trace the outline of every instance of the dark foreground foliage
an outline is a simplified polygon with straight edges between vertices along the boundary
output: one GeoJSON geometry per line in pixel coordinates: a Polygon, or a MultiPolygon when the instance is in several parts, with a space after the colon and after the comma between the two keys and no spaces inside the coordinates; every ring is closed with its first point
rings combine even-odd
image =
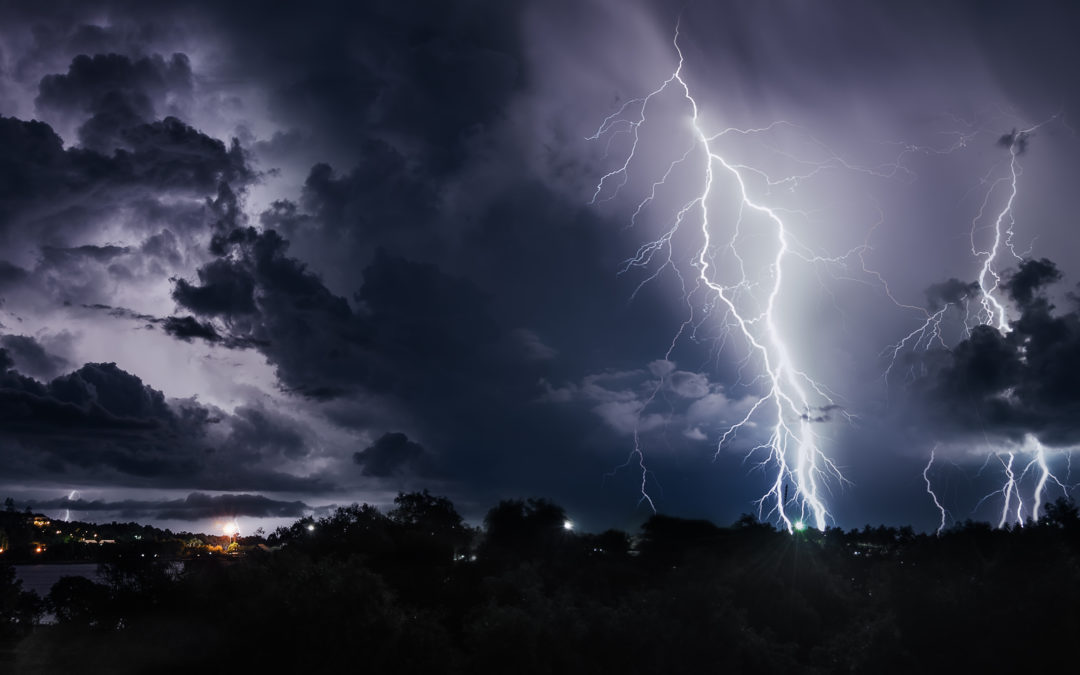
{"type": "Polygon", "coordinates": [[[20,592],[9,568],[0,568],[0,638],[6,646],[0,671],[23,673],[358,672],[371,673],[676,673],[680,672],[779,673],[1046,672],[1073,659],[1075,637],[1080,634],[1080,522],[1075,504],[1059,499],[1038,523],[1006,531],[970,521],[936,537],[893,528],[785,533],[746,517],[728,527],[655,515],[634,538],[623,533],[579,534],[565,529],[562,509],[544,500],[502,502],[489,512],[483,532],[466,527],[448,500],[418,493],[401,495],[388,515],[370,506],[351,506],[320,520],[303,519],[269,537],[274,547],[250,550],[244,557],[214,556],[186,561],[181,572],[154,558],[119,559],[104,566],[106,584],[65,577],[45,599],[55,624],[33,626],[34,596],[20,592]]]}

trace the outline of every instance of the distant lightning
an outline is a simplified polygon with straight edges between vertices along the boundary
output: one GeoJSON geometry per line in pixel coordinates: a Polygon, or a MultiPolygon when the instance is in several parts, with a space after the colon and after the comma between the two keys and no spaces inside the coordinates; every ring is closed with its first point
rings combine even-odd
{"type": "MultiPolygon", "coordinates": [[[[970,237],[972,255],[980,262],[976,283],[976,311],[972,311],[965,298],[960,305],[948,302],[935,312],[924,311],[924,322],[885,352],[891,357],[885,372],[886,381],[901,352],[925,350],[933,346],[949,349],[942,335],[942,320],[950,309],[962,307],[966,334],[976,325],[990,326],[1005,336],[1011,331],[1008,301],[1000,294],[1001,271],[1006,264],[1023,261],[1025,253],[1017,252],[1014,240],[1016,220],[1014,211],[1020,190],[1020,181],[1023,171],[1019,158],[1025,151],[1033,133],[1060,116],[1056,115],[1040,123],[1003,135],[997,143],[1009,149],[1008,175],[989,181],[993,168],[980,182],[990,183],[971,222],[970,237]],[[1007,191],[1003,201],[986,225],[987,213],[1003,185],[1007,191]],[[988,240],[980,245],[980,238],[988,240]]],[[[982,498],[976,507],[999,494],[1002,502],[998,526],[1004,527],[1011,522],[1023,526],[1025,513],[1025,502],[1021,493],[1021,486],[1027,475],[1037,473],[1028,511],[1029,517],[1038,521],[1048,486],[1055,485],[1067,491],[1066,486],[1050,471],[1046,447],[1030,435],[1021,448],[1000,449],[994,453],[1001,465],[1004,477],[1001,487],[982,498]],[[1017,453],[1030,454],[1031,458],[1021,469],[1017,468],[1017,453]]],[[[942,515],[942,525],[945,511],[931,487],[927,473],[934,460],[934,451],[923,473],[928,492],[942,515]]],[[[916,375],[909,371],[909,377],[916,375]]]]}
{"type": "Polygon", "coordinates": [[[1052,485],[1058,487],[1067,495],[1069,488],[1053,474],[1049,466],[1047,448],[1032,435],[1028,435],[1023,445],[1018,448],[1000,452],[996,455],[1003,468],[1005,478],[1002,487],[983,497],[975,508],[996,495],[1001,495],[1003,502],[997,527],[1004,527],[1011,522],[1023,527],[1025,522],[1024,502],[1021,495],[1020,486],[1024,479],[1031,473],[1037,474],[1032,492],[1031,506],[1028,512],[1029,517],[1035,521],[1039,520],[1047,489],[1052,485]],[[1015,467],[1016,457],[1019,453],[1030,455],[1031,459],[1018,471],[1015,467]]]}
{"type": "Polygon", "coordinates": [[[940,524],[935,533],[939,535],[945,529],[947,512],[940,502],[932,487],[928,473],[935,459],[935,450],[932,450],[929,460],[922,473],[926,486],[926,491],[931,497],[940,514],[940,524]]]}
{"type": "MultiPolygon", "coordinates": [[[[73,501],[81,499],[81,493],[77,490],[72,490],[67,497],[67,501],[73,501]]],[[[71,514],[70,509],[65,509],[65,513],[64,520],[70,522],[71,520],[71,514]]]]}
{"type": "MultiPolygon", "coordinates": [[[[1025,150],[1033,133],[1042,126],[1059,116],[1055,115],[1046,121],[1021,130],[1014,129],[999,140],[999,144],[1007,146],[1010,155],[1008,175],[992,183],[972,224],[971,239],[973,255],[982,260],[978,278],[982,310],[975,318],[982,324],[992,326],[1004,335],[1012,331],[1005,301],[997,296],[1000,284],[999,259],[1006,256],[1017,262],[1022,261],[1024,256],[1016,251],[1013,240],[1015,222],[1014,207],[1019,191],[1019,180],[1023,170],[1018,158],[1025,150]],[[977,226],[991,196],[1000,184],[1007,184],[1008,195],[993,221],[989,247],[981,250],[976,244],[977,226]]],[[[1035,446],[1030,460],[1019,474],[1014,470],[1015,451],[1007,451],[1002,461],[1005,477],[1002,487],[995,494],[1000,493],[1004,499],[998,526],[1003,527],[1012,519],[1019,525],[1024,525],[1024,504],[1020,491],[1020,482],[1033,469],[1039,473],[1033,492],[1030,518],[1038,521],[1048,482],[1066,488],[1050,470],[1047,460],[1045,446],[1029,435],[1028,443],[1035,446]],[[1014,501],[1015,509],[1009,507],[1014,501]]]]}

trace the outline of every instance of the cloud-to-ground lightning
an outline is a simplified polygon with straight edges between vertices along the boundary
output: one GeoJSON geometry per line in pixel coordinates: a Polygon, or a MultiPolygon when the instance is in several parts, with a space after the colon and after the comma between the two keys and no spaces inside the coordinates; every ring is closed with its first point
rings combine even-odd
{"type": "MultiPolygon", "coordinates": [[[[1001,258],[1008,258],[1012,262],[1021,262],[1024,258],[1014,247],[1015,208],[1022,171],[1019,156],[1025,151],[1033,133],[1048,121],[1020,130],[1014,129],[1000,138],[999,144],[1008,148],[1009,156],[1008,175],[995,180],[988,189],[976,217],[972,221],[971,236],[972,254],[982,261],[977,279],[982,310],[975,316],[978,322],[995,328],[1004,335],[1011,331],[1007,302],[1000,295],[1001,258]],[[977,242],[981,219],[990,200],[999,185],[1006,185],[1007,195],[989,227],[989,245],[980,247],[977,242]]],[[[1065,486],[1050,470],[1047,458],[1047,448],[1032,436],[1028,436],[1024,446],[1018,451],[1030,454],[1031,460],[1018,472],[1013,468],[1018,450],[1008,450],[999,455],[1005,476],[1003,486],[993,494],[1001,493],[1003,502],[998,526],[1003,527],[1011,520],[1022,527],[1024,521],[1024,503],[1020,490],[1020,483],[1030,472],[1037,471],[1038,475],[1032,494],[1029,516],[1034,520],[1038,520],[1048,484],[1053,483],[1065,490],[1065,486]]]]}
{"type": "MultiPolygon", "coordinates": [[[[819,257],[799,242],[786,221],[791,212],[767,203],[753,188],[762,184],[765,194],[779,185],[791,189],[826,168],[857,169],[833,153],[825,160],[803,162],[805,173],[777,179],[724,153],[720,143],[727,137],[766,133],[778,127],[796,127],[782,120],[760,128],[744,129],[729,127],[716,132],[707,131],[696,99],[683,73],[684,60],[677,27],[673,42],[678,61],[675,71],[647,96],[630,100],[603,121],[591,140],[617,135],[627,133],[629,149],[620,164],[599,179],[591,201],[612,200],[629,182],[632,168],[636,167],[652,109],[665,95],[676,94],[681,100],[690,135],[688,146],[650,181],[652,185],[631,216],[631,225],[659,199],[658,192],[676,182],[674,174],[689,168],[693,184],[678,183],[677,188],[690,191],[690,197],[673,208],[664,233],[644,245],[627,262],[625,268],[655,266],[646,283],[668,268],[674,271],[683,287],[688,313],[666,353],[669,358],[677,340],[717,312],[722,314],[727,336],[740,338],[746,350],[742,368],[757,367],[758,373],[748,382],[759,390],[747,412],[719,436],[716,453],[733,442],[740,433],[765,426],[765,439],[750,450],[771,473],[766,492],[758,501],[759,512],[776,519],[791,532],[804,522],[824,530],[829,517],[824,495],[828,485],[846,481],[838,466],[827,454],[815,425],[827,419],[829,411],[841,409],[834,395],[804,370],[791,346],[791,329],[784,319],[781,301],[798,291],[787,275],[791,265],[800,260],[811,264],[837,260],[819,257]],[[689,256],[677,251],[674,241],[685,236],[687,228],[696,232],[689,256]],[[791,483],[795,493],[786,500],[784,486],[791,483]]],[[[640,435],[635,433],[635,445],[626,465],[636,460],[642,471],[642,498],[653,504],[645,488],[647,475],[640,435]]]]}
{"type": "MultiPolygon", "coordinates": [[[[713,131],[684,72],[685,60],[677,25],[672,43],[677,60],[674,70],[647,95],[628,100],[602,122],[588,140],[606,142],[606,157],[620,137],[628,148],[596,183],[591,203],[611,201],[629,186],[642,191],[629,217],[630,228],[660,212],[661,233],[640,246],[624,263],[623,273],[638,267],[648,271],[630,296],[669,270],[681,285],[687,313],[663,357],[669,361],[681,338],[697,339],[706,321],[724,326],[717,351],[734,341],[740,343],[739,385],[755,390],[745,413],[719,433],[716,455],[752,430],[759,440],[748,452],[770,476],[767,489],[758,501],[759,512],[793,531],[796,523],[805,521],[822,530],[830,517],[825,498],[829,486],[846,482],[816,426],[834,410],[848,416],[835,394],[811,375],[797,347],[790,305],[805,296],[793,267],[805,264],[847,269],[863,277],[835,276],[875,286],[898,308],[919,313],[921,324],[884,352],[889,364],[884,373],[886,384],[902,352],[949,348],[951,340],[969,334],[976,325],[990,326],[1004,334],[1010,332],[1009,301],[1003,296],[1002,271],[1028,254],[1017,250],[1014,230],[1022,169],[1020,159],[1035,131],[1055,118],[1005,134],[998,143],[1009,151],[1006,175],[991,179],[1004,163],[999,163],[980,181],[986,188],[970,230],[971,252],[979,264],[976,281],[928,310],[899,301],[866,259],[871,237],[885,216],[869,228],[865,242],[834,258],[820,254],[821,247],[804,245],[791,221],[809,222],[809,212],[791,208],[778,194],[791,195],[827,169],[860,172],[883,178],[916,178],[904,161],[909,154],[949,154],[967,149],[985,130],[965,122],[941,148],[898,142],[899,153],[890,163],[864,168],[842,158],[795,123],[784,120],[747,128],[729,126],[713,131]],[[729,150],[726,140],[769,136],[778,130],[797,130],[806,145],[821,151],[825,158],[803,158],[767,143],[762,144],[800,168],[778,177],[729,150]],[[651,162],[650,148],[663,136],[680,139],[662,162],[651,162]],[[946,328],[946,318],[959,315],[960,335],[946,328]],[[680,126],[668,124],[673,106],[679,111],[680,126]],[[790,501],[784,486],[795,488],[790,501]]],[[[1050,472],[1047,448],[1029,438],[1024,448],[999,451],[1007,481],[998,492],[1005,498],[1000,523],[1022,522],[1025,513],[1037,519],[1049,484],[1065,486],[1050,472]],[[1021,481],[1036,475],[1032,499],[1020,498],[1021,481]],[[1016,453],[1031,454],[1030,462],[1019,464],[1016,453]]],[[[636,465],[641,472],[640,497],[652,507],[642,434],[635,428],[633,448],[624,466],[636,465]]],[[[939,532],[948,514],[928,479],[934,452],[923,472],[928,492],[942,516],[939,532]]],[[[665,384],[663,375],[639,410],[639,417],[652,404],[665,384]]],[[[907,375],[910,380],[921,375],[914,360],[907,375]]]]}
{"type": "Polygon", "coordinates": [[[922,475],[926,484],[926,490],[932,499],[940,514],[940,523],[935,533],[940,534],[946,525],[947,512],[939,500],[932,487],[929,475],[929,472],[934,462],[935,456],[935,450],[932,450],[927,464],[923,470],[922,475]]]}
{"type": "MultiPolygon", "coordinates": [[[[71,490],[67,496],[67,501],[75,501],[81,499],[81,493],[77,490],[71,490]]],[[[66,521],[71,521],[71,513],[70,509],[65,509],[64,514],[65,514],[63,519],[66,521]]]]}
{"type": "Polygon", "coordinates": [[[1042,505],[1046,498],[1046,493],[1051,484],[1061,489],[1064,494],[1068,495],[1069,487],[1052,472],[1049,466],[1048,449],[1032,435],[1028,435],[1019,448],[998,450],[995,455],[1001,464],[1005,478],[1001,487],[982,498],[976,507],[997,495],[1001,495],[1002,505],[997,527],[1004,527],[1011,522],[1023,527],[1025,520],[1025,503],[1021,491],[1021,485],[1030,473],[1035,475],[1030,502],[1027,514],[1032,520],[1039,520],[1042,505]],[[1029,455],[1029,461],[1019,470],[1016,465],[1017,455],[1029,455]]]}
{"type": "MultiPolygon", "coordinates": [[[[886,379],[903,350],[925,350],[933,346],[949,349],[942,332],[942,323],[947,312],[955,308],[962,313],[964,331],[967,335],[975,325],[989,326],[1006,336],[1011,330],[1008,300],[1002,296],[1001,275],[1006,266],[1022,262],[1026,253],[1017,252],[1014,240],[1016,220],[1014,212],[1020,189],[1020,178],[1023,172],[1020,160],[1036,130],[1059,116],[1055,115],[1048,120],[1023,129],[1015,129],[999,138],[998,143],[1009,151],[1008,173],[991,180],[995,167],[982,178],[981,183],[988,184],[970,228],[971,253],[979,262],[978,272],[970,294],[944,303],[934,311],[926,311],[923,323],[886,351],[891,357],[885,372],[886,379]],[[1001,203],[994,208],[995,198],[1001,203]]],[[[1023,526],[1026,515],[1037,521],[1050,483],[1067,491],[1067,487],[1050,471],[1047,448],[1030,434],[1020,446],[993,448],[992,455],[1000,461],[1004,477],[1001,487],[982,498],[976,508],[995,495],[1001,495],[1002,503],[997,526],[1004,527],[1011,522],[1023,526]],[[1026,503],[1020,491],[1024,479],[1037,472],[1031,498],[1026,503]],[[1017,454],[1029,455],[1031,459],[1020,469],[1017,464],[1017,454]]],[[[929,495],[942,515],[942,527],[945,512],[939,499],[932,489],[927,473],[934,459],[934,451],[923,473],[929,495]]]]}

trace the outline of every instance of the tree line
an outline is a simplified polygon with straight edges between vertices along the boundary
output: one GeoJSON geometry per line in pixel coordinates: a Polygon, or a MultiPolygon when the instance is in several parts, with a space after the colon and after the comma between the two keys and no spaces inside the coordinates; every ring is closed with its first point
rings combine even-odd
{"type": "Polygon", "coordinates": [[[387,513],[367,504],[344,507],[322,518],[301,518],[239,556],[200,556],[178,563],[138,555],[118,555],[100,566],[100,580],[63,577],[43,599],[21,590],[10,566],[0,562],[0,672],[189,673],[194,667],[219,672],[232,668],[290,672],[315,668],[378,673],[669,673],[701,668],[728,673],[865,673],[1040,671],[1070,660],[1080,625],[1080,521],[1076,504],[1063,498],[1047,506],[1044,518],[1021,527],[998,529],[968,520],[936,536],[893,527],[787,533],[747,515],[729,526],[659,515],[649,518],[637,532],[580,533],[567,528],[565,510],[545,499],[504,500],[488,512],[482,528],[468,527],[450,500],[423,492],[401,494],[387,513]]]}

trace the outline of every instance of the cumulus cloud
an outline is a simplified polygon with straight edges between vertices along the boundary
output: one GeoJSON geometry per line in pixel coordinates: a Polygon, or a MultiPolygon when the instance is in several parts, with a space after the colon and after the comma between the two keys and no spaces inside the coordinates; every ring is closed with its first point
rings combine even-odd
{"type": "Polygon", "coordinates": [[[193,75],[188,57],[183,54],[174,54],[168,59],[156,54],[133,59],[125,55],[110,53],[90,56],[83,53],[72,60],[67,73],[47,75],[40,82],[36,105],[38,110],[64,120],[78,119],[84,120],[77,130],[82,147],[108,152],[127,143],[124,134],[131,128],[157,118],[156,101],[171,100],[168,114],[180,114],[184,103],[189,104],[193,90],[193,75]]]}
{"type": "Polygon", "coordinates": [[[121,484],[212,489],[328,490],[331,484],[318,477],[302,478],[279,472],[274,457],[297,458],[305,453],[305,440],[295,426],[262,409],[241,408],[231,415],[193,400],[168,401],[162,393],[111,363],[90,363],[46,383],[19,374],[8,351],[0,347],[0,438],[5,439],[2,452],[13,475],[50,476],[58,480],[105,480],[121,484]]]}
{"type": "Polygon", "coordinates": [[[705,430],[713,431],[736,422],[744,416],[752,400],[730,400],[721,385],[711,382],[706,374],[681,370],[671,360],[657,360],[650,363],[647,370],[617,371],[587,375],[579,384],[573,382],[558,388],[544,381],[545,392],[541,400],[550,403],[583,402],[590,405],[593,412],[613,430],[622,435],[640,434],[659,430],[670,431],[697,442],[707,438],[705,430]]]}

